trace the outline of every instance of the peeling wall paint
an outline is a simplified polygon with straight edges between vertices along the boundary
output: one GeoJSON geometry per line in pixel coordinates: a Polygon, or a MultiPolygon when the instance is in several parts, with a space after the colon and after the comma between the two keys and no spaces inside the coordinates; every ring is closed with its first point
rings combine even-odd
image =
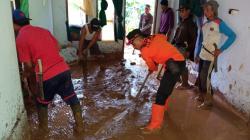
{"type": "Polygon", "coordinates": [[[250,62],[249,64],[250,58],[249,56],[250,52],[250,26],[249,7],[248,5],[250,4],[249,0],[240,0],[236,2],[235,0],[217,0],[220,5],[219,10],[219,17],[223,19],[237,34],[237,38],[233,45],[220,56],[218,62],[218,73],[212,73],[212,85],[223,93],[225,97],[228,101],[230,103],[240,110],[250,115],[250,62]],[[231,8],[240,10],[238,14],[232,15],[228,14],[228,10],[231,8]]]}
{"type": "MultiPolygon", "coordinates": [[[[0,139],[5,139],[9,137],[9,135],[13,133],[13,128],[18,125],[19,125],[18,120],[21,116],[19,115],[27,113],[23,113],[24,108],[21,89],[20,84],[20,78],[18,71],[18,67],[16,51],[14,34],[12,20],[11,9],[9,0],[0,0],[0,15],[1,19],[0,28],[0,43],[1,41],[0,48],[1,48],[0,55],[0,65],[1,63],[0,72],[0,113],[0,139]]],[[[21,120],[24,121],[26,120],[21,120]]]]}

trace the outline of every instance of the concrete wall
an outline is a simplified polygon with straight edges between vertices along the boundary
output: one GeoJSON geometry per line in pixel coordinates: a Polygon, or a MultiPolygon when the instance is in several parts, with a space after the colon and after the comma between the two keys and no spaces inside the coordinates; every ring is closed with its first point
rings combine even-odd
{"type": "MultiPolygon", "coordinates": [[[[1,19],[0,28],[0,49],[1,47],[0,56],[0,65],[1,63],[0,72],[0,113],[0,139],[4,139],[8,138],[10,134],[16,133],[16,128],[19,128],[20,122],[26,122],[26,114],[24,108],[21,89],[20,84],[20,78],[18,71],[18,67],[16,51],[14,34],[12,20],[10,2],[9,0],[0,0],[0,15],[1,19]]],[[[19,134],[19,139],[21,137],[19,134]]],[[[16,138],[11,138],[14,139],[16,138]]]]}
{"type": "MultiPolygon", "coordinates": [[[[249,40],[250,32],[250,22],[249,9],[248,5],[250,4],[249,0],[240,0],[236,2],[235,0],[217,0],[220,5],[219,10],[219,17],[223,19],[237,34],[237,38],[234,44],[219,57],[218,63],[219,69],[218,73],[212,73],[212,85],[217,89],[222,92],[225,97],[227,101],[240,110],[250,115],[250,62],[249,64],[250,59],[249,55],[250,51],[250,38],[249,40]],[[240,10],[238,14],[234,15],[229,15],[227,11],[231,8],[240,10]]],[[[168,5],[174,9],[178,9],[178,4],[179,4],[177,0],[170,0],[168,5]]],[[[157,12],[158,15],[156,25],[156,32],[159,27],[160,14],[161,10],[160,5],[160,0],[159,1],[158,6],[159,8],[157,12]]],[[[175,15],[176,19],[177,24],[177,18],[175,15]]]]}
{"type": "Polygon", "coordinates": [[[55,36],[61,45],[62,44],[67,44],[67,34],[65,20],[66,22],[66,4],[65,0],[52,0],[52,6],[53,22],[53,32],[55,36]]]}
{"type": "Polygon", "coordinates": [[[214,87],[219,89],[223,93],[225,97],[229,102],[240,110],[250,114],[250,62],[249,64],[250,58],[249,54],[250,52],[250,23],[249,8],[250,0],[237,0],[239,1],[231,0],[216,0],[220,3],[219,12],[219,17],[223,19],[237,34],[237,38],[235,43],[219,57],[218,66],[219,66],[218,73],[212,75],[212,82],[214,87]],[[240,9],[239,13],[235,15],[229,15],[228,12],[229,8],[240,9]]]}
{"type": "Polygon", "coordinates": [[[52,34],[53,32],[53,23],[52,6],[52,1],[50,0],[29,0],[29,8],[30,18],[32,19],[31,22],[32,25],[39,26],[48,29],[52,34]]]}

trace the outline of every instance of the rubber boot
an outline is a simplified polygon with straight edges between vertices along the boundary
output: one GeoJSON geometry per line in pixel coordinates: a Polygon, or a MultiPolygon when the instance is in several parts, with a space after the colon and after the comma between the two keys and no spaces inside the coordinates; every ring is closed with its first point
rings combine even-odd
{"type": "Polygon", "coordinates": [[[84,129],[83,122],[82,112],[80,104],[78,103],[79,104],[72,105],[70,106],[72,110],[74,116],[75,122],[74,133],[75,131],[76,135],[80,135],[83,134],[84,129]]]}
{"type": "Polygon", "coordinates": [[[143,127],[142,133],[145,134],[152,134],[160,132],[162,126],[164,115],[164,113],[165,107],[161,105],[153,104],[152,107],[152,113],[151,120],[149,124],[149,125],[144,128],[143,127]]]}
{"type": "Polygon", "coordinates": [[[48,134],[49,130],[48,129],[48,107],[46,106],[47,107],[42,106],[40,107],[38,107],[38,114],[39,126],[40,130],[44,133],[44,136],[48,134]]]}
{"type": "Polygon", "coordinates": [[[165,110],[166,112],[169,108],[170,97],[168,97],[165,102],[164,109],[165,107],[165,110]]]}

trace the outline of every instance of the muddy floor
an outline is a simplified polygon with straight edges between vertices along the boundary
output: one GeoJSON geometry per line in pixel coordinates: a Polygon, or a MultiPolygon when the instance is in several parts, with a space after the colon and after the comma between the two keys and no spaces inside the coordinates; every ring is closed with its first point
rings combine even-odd
{"type": "Polygon", "coordinates": [[[74,136],[73,132],[74,120],[70,108],[57,95],[49,108],[49,128],[50,130],[48,138],[43,138],[43,134],[39,133],[37,115],[34,105],[26,103],[27,110],[31,133],[30,135],[32,140],[41,139],[64,140],[68,139],[85,140],[162,140],[237,140],[250,140],[250,134],[247,125],[235,115],[221,107],[219,103],[215,103],[214,107],[210,110],[199,110],[195,107],[199,104],[193,99],[196,95],[193,90],[175,90],[171,98],[170,108],[166,113],[163,130],[159,134],[149,135],[143,135],[140,131],[140,127],[145,126],[149,121],[151,113],[151,105],[154,101],[155,94],[160,83],[156,78],[156,73],[150,76],[143,90],[139,100],[135,101],[135,97],[147,73],[147,68],[139,56],[137,50],[133,56],[132,49],[126,49],[125,54],[125,60],[122,64],[120,59],[114,55],[109,55],[99,61],[89,61],[87,68],[83,68],[77,65],[72,66],[72,75],[74,87],[80,101],[83,113],[85,129],[84,136],[74,136]],[[129,108],[128,112],[123,111],[129,108]]]}

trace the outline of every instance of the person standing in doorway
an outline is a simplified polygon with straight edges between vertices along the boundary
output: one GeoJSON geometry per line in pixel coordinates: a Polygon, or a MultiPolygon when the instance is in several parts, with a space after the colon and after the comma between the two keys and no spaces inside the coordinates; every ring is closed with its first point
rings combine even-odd
{"type": "Polygon", "coordinates": [[[162,10],[160,18],[160,24],[158,33],[166,35],[168,39],[169,40],[172,30],[174,26],[174,13],[172,9],[168,5],[168,0],[161,0],[160,5],[161,3],[162,10]]]}
{"type": "MultiPolygon", "coordinates": [[[[83,123],[82,112],[81,108],[80,103],[77,97],[72,83],[70,71],[68,66],[64,60],[59,54],[60,47],[57,40],[55,38],[48,30],[38,27],[33,26],[29,24],[29,19],[25,16],[23,12],[19,10],[15,10],[13,13],[13,22],[14,30],[17,34],[16,41],[16,45],[18,54],[18,58],[21,63],[24,63],[24,72],[22,76],[28,78],[34,73],[39,73],[39,60],[41,60],[43,72],[42,73],[43,94],[37,95],[42,92],[36,92],[36,101],[38,113],[39,127],[42,132],[48,133],[48,106],[52,101],[55,94],[59,94],[64,101],[70,106],[73,112],[75,123],[76,124],[74,128],[76,134],[83,134],[83,123]]],[[[38,82],[38,76],[37,79],[38,82]]]]}
{"type": "Polygon", "coordinates": [[[139,27],[139,28],[143,34],[147,36],[151,35],[153,21],[153,17],[150,12],[150,5],[146,4],[145,9],[145,13],[142,14],[140,18],[139,27]]]}
{"type": "Polygon", "coordinates": [[[199,58],[195,58],[199,60],[200,73],[199,80],[199,84],[201,87],[201,91],[205,97],[204,99],[205,99],[203,103],[202,104],[198,106],[198,108],[205,109],[210,109],[212,106],[212,98],[213,92],[211,84],[211,74],[213,69],[215,68],[215,72],[216,72],[217,64],[216,58],[220,56],[224,51],[230,47],[235,40],[236,39],[236,35],[232,30],[231,28],[227,26],[225,22],[222,19],[218,18],[218,9],[219,5],[216,1],[212,0],[211,0],[207,2],[203,5],[204,14],[208,20],[205,23],[202,27],[203,38],[202,47],[199,53],[199,58]],[[222,35],[225,35],[227,38],[224,43],[220,44],[222,35]]]}
{"type": "MultiPolygon", "coordinates": [[[[178,9],[181,20],[176,30],[172,43],[173,44],[176,46],[185,57],[188,60],[194,61],[194,51],[196,42],[197,34],[197,27],[193,19],[190,9],[188,5],[180,5],[179,9],[178,9]]],[[[180,89],[186,89],[190,88],[190,86],[188,82],[188,71],[187,66],[184,72],[183,72],[181,76],[182,82],[181,86],[177,87],[180,89]]]]}

